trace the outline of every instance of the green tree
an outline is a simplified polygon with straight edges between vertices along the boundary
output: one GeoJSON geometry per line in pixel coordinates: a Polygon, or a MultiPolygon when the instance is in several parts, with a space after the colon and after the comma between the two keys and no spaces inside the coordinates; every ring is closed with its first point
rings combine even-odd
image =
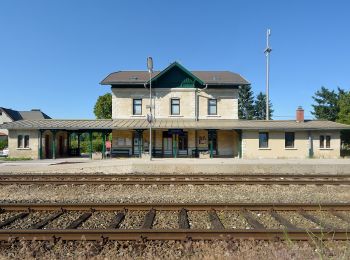
{"type": "MultiPolygon", "coordinates": [[[[254,103],[254,119],[259,120],[265,120],[266,118],[266,95],[261,92],[257,95],[255,102],[254,103]]],[[[269,117],[271,120],[273,115],[274,109],[273,111],[271,100],[269,102],[269,117]]]]}
{"type": "Polygon", "coordinates": [[[345,94],[345,90],[339,88],[338,87],[337,92],[333,90],[331,91],[325,87],[323,85],[320,90],[316,91],[315,95],[312,97],[314,100],[315,104],[312,105],[314,111],[310,112],[318,119],[321,119],[333,121],[336,121],[338,117],[339,110],[339,101],[341,96],[345,94]]]}
{"type": "Polygon", "coordinates": [[[8,147],[8,139],[7,138],[5,139],[0,139],[0,150],[4,150],[3,149],[8,147]]]}
{"type": "Polygon", "coordinates": [[[94,107],[94,113],[97,119],[111,119],[112,117],[112,95],[109,93],[106,94],[102,96],[99,96],[97,101],[94,107]]]}
{"type": "Polygon", "coordinates": [[[239,90],[239,95],[238,104],[239,108],[238,112],[240,120],[241,119],[245,119],[250,120],[254,118],[254,94],[252,90],[250,85],[243,85],[239,90]]]}
{"type": "Polygon", "coordinates": [[[350,124],[350,92],[343,92],[340,96],[338,103],[339,112],[337,116],[337,122],[348,124],[350,124]]]}

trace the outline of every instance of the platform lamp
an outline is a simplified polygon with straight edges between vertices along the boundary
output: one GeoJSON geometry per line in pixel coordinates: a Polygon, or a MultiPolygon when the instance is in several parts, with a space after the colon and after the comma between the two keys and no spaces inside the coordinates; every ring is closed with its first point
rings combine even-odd
{"type": "Polygon", "coordinates": [[[152,159],[152,124],[153,120],[152,105],[152,81],[151,83],[153,68],[153,61],[152,57],[148,57],[147,60],[147,66],[149,74],[150,91],[150,95],[149,100],[150,98],[149,105],[149,113],[147,116],[147,120],[149,124],[149,132],[150,130],[149,137],[149,157],[151,161],[152,159]]]}

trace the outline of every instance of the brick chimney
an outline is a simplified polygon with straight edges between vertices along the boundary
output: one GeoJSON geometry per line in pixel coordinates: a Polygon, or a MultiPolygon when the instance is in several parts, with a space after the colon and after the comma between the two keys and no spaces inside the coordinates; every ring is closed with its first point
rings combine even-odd
{"type": "Polygon", "coordinates": [[[304,122],[304,109],[300,106],[299,106],[296,111],[296,121],[299,122],[304,122]]]}

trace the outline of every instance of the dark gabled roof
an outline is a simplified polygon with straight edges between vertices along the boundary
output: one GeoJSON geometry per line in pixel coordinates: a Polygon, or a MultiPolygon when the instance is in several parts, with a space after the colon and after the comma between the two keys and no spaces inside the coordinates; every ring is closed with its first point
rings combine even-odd
{"type": "MultiPolygon", "coordinates": [[[[167,73],[167,72],[171,70],[172,68],[177,67],[189,76],[191,77],[199,83],[203,85],[205,84],[202,80],[195,75],[180,64],[176,62],[175,62],[171,64],[166,68],[162,71],[157,74],[158,75],[153,76],[152,80],[156,80],[167,73]]],[[[149,83],[149,80],[146,82],[149,83]]]]}
{"type": "Polygon", "coordinates": [[[15,121],[23,119],[20,113],[19,112],[19,111],[14,110],[2,107],[0,107],[0,109],[1,111],[6,113],[13,121],[15,121]]]}
{"type": "MultiPolygon", "coordinates": [[[[246,85],[251,83],[246,80],[239,74],[228,71],[188,71],[190,73],[196,78],[198,78],[200,83],[204,84],[215,85],[246,85]]],[[[101,83],[103,85],[134,84],[146,84],[149,80],[149,75],[148,71],[117,71],[119,72],[114,72],[108,75],[101,83]]],[[[152,74],[152,79],[156,79],[160,74],[164,73],[170,68],[174,66],[178,66],[183,69],[187,71],[184,67],[178,63],[174,62],[168,66],[165,70],[161,71],[154,71],[152,74]]]]}
{"type": "Polygon", "coordinates": [[[48,119],[52,119],[48,115],[43,112],[39,110],[33,110],[29,111],[19,111],[19,112],[24,120],[33,120],[48,119]]]}
{"type": "Polygon", "coordinates": [[[51,117],[50,117],[39,109],[34,109],[30,111],[18,111],[2,107],[0,107],[0,111],[1,110],[7,114],[13,121],[24,120],[34,120],[47,119],[51,119],[51,117]]]}
{"type": "MultiPolygon", "coordinates": [[[[152,127],[155,129],[214,129],[231,130],[235,129],[250,130],[271,130],[278,131],[291,130],[296,131],[317,130],[321,131],[350,129],[350,125],[347,125],[329,121],[315,120],[309,120],[302,122],[297,122],[294,120],[253,120],[219,119],[203,119],[196,121],[192,119],[166,118],[155,119],[152,127]]],[[[134,129],[146,129],[150,126],[146,119],[110,119],[88,120],[61,120],[49,119],[47,120],[21,120],[0,125],[0,128],[9,129],[39,129],[86,130],[121,129],[119,130],[134,129]]]]}

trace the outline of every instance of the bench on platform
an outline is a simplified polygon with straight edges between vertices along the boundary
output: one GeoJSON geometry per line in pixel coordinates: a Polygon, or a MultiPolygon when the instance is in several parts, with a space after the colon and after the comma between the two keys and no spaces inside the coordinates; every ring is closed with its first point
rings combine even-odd
{"type": "Polygon", "coordinates": [[[129,157],[130,155],[129,149],[113,148],[112,147],[111,156],[114,157],[129,157]]]}

